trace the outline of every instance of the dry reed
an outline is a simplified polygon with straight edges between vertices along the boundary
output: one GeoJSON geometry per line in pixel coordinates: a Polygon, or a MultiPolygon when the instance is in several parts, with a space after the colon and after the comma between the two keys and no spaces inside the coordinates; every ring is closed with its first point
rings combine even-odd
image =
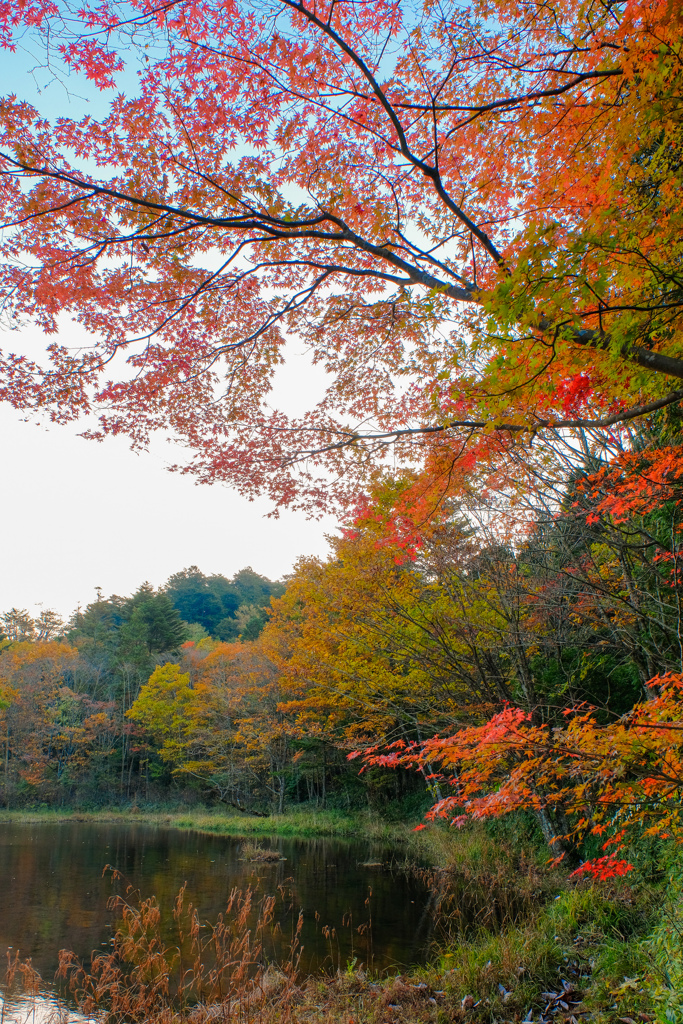
{"type": "Polygon", "coordinates": [[[185,1019],[197,1024],[209,1021],[233,1021],[246,1024],[263,1019],[264,1008],[277,1009],[278,1019],[287,1020],[289,1007],[296,993],[300,953],[301,913],[286,958],[276,969],[267,963],[263,953],[264,934],[274,926],[275,896],[258,897],[252,888],[232,890],[225,910],[213,924],[201,924],[197,908],[187,900],[184,885],[175,899],[170,941],[156,898],[138,899],[132,890],[110,899],[110,907],[118,912],[120,919],[110,951],[93,953],[88,968],[70,951],[61,951],[57,975],[82,1014],[108,1024],[174,1024],[185,1019]]]}

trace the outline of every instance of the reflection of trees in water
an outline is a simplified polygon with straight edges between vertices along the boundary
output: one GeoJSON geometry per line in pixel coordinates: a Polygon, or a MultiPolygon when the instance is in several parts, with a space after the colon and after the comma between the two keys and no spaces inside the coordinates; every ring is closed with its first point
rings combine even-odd
{"type": "Polygon", "coordinates": [[[270,865],[240,861],[240,839],[130,825],[71,823],[4,826],[0,835],[0,868],[7,883],[0,907],[0,950],[12,946],[33,959],[34,965],[48,984],[54,978],[59,948],[70,948],[83,959],[110,946],[115,913],[107,909],[107,898],[124,887],[101,875],[105,864],[114,865],[143,896],[154,893],[162,908],[170,908],[181,885],[186,882],[188,896],[198,908],[202,924],[215,920],[225,908],[232,889],[252,886],[259,895],[276,894],[278,930],[267,938],[263,955],[279,961],[288,946],[300,911],[304,912],[302,969],[315,972],[329,954],[321,929],[326,925],[336,930],[342,967],[355,955],[365,963],[373,952],[375,968],[419,961],[430,936],[424,913],[428,893],[423,882],[362,865],[368,862],[386,860],[386,853],[363,843],[318,838],[309,840],[281,839],[260,840],[287,859],[270,865]],[[372,890],[371,906],[366,905],[369,886],[372,890]],[[372,932],[366,929],[372,913],[372,932]]]}

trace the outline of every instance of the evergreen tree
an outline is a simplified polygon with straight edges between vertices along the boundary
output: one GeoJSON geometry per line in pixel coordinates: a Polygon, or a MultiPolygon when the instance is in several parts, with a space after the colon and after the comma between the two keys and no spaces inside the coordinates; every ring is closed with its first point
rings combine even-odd
{"type": "Polygon", "coordinates": [[[165,592],[156,593],[150,583],[144,583],[133,596],[124,605],[122,610],[124,619],[120,632],[119,653],[126,654],[136,661],[164,652],[177,651],[186,638],[186,629],[177,610],[165,592]]]}
{"type": "Polygon", "coordinates": [[[206,576],[197,566],[191,566],[171,576],[163,589],[185,623],[198,624],[214,637],[226,641],[234,640],[241,636],[246,639],[255,639],[260,633],[267,619],[265,609],[269,606],[271,597],[281,595],[284,591],[284,585],[270,580],[247,567],[235,574],[232,581],[221,575],[206,576]]]}
{"type": "Polygon", "coordinates": [[[184,622],[201,624],[210,634],[215,635],[218,625],[224,618],[233,616],[239,605],[239,597],[225,577],[219,576],[207,577],[194,565],[171,576],[163,588],[184,622]]]}

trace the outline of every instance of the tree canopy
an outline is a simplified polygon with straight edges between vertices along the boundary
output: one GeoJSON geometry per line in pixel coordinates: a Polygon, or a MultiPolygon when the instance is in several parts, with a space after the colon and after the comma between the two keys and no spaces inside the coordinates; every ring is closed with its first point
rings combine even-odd
{"type": "Polygon", "coordinates": [[[352,498],[389,454],[412,464],[495,457],[553,430],[617,425],[681,398],[681,111],[681,13],[670,0],[546,4],[531,0],[475,0],[471,5],[393,0],[258,0],[92,3],[77,12],[56,0],[29,0],[0,8],[2,42],[12,47],[24,32],[43,37],[48,66],[83,73],[112,99],[105,117],[48,121],[19,95],[4,98],[0,110],[3,310],[12,327],[30,320],[52,333],[71,317],[90,333],[91,345],[77,350],[57,338],[41,367],[20,350],[2,355],[2,397],[20,408],[40,408],[59,421],[96,412],[93,434],[124,433],[139,447],[158,429],[169,430],[193,452],[184,470],[314,511],[352,498]],[[270,390],[294,337],[329,374],[326,393],[298,418],[268,406],[270,390]]]}

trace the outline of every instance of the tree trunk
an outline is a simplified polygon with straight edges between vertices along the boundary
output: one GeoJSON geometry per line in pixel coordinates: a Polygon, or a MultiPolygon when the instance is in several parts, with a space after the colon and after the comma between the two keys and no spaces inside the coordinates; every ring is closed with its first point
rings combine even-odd
{"type": "Polygon", "coordinates": [[[542,833],[555,857],[563,856],[565,864],[571,865],[578,862],[578,856],[575,848],[564,839],[556,835],[556,829],[546,808],[541,808],[536,813],[542,833]]]}

